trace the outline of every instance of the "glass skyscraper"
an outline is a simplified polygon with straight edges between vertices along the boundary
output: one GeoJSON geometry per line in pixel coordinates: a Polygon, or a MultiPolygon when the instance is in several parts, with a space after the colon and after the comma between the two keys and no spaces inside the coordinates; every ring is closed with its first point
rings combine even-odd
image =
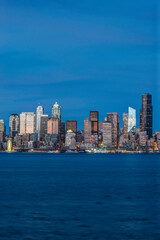
{"type": "Polygon", "coordinates": [[[130,132],[136,128],[136,110],[130,107],[128,109],[128,132],[130,132]]]}
{"type": "Polygon", "coordinates": [[[153,137],[152,136],[152,95],[150,94],[144,94],[146,95],[142,95],[142,107],[140,111],[140,131],[146,131],[149,138],[153,137]]]}
{"type": "Polygon", "coordinates": [[[52,118],[56,118],[60,120],[61,120],[61,108],[58,104],[57,102],[53,105],[52,110],[52,118]]]}

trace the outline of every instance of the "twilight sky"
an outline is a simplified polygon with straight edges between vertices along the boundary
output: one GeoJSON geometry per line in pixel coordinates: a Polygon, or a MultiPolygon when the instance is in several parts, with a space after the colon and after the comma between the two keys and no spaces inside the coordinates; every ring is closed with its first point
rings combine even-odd
{"type": "Polygon", "coordinates": [[[118,112],[122,123],[122,113],[127,111],[129,106],[137,109],[137,118],[139,126],[139,112],[141,105],[141,94],[149,92],[153,94],[154,116],[154,129],[160,130],[160,114],[158,110],[160,103],[160,98],[158,97],[159,87],[159,70],[158,66],[159,60],[159,17],[158,0],[136,0],[132,1],[126,0],[121,1],[117,0],[83,0],[79,1],[71,0],[0,0],[0,90],[0,118],[5,120],[8,125],[8,119],[11,113],[20,113],[23,111],[35,111],[39,102],[43,105],[47,114],[51,114],[51,108],[56,100],[62,106],[62,120],[72,120],[77,119],[79,128],[83,128],[83,119],[89,117],[89,110],[100,110],[100,120],[103,120],[107,112],[118,112]]]}

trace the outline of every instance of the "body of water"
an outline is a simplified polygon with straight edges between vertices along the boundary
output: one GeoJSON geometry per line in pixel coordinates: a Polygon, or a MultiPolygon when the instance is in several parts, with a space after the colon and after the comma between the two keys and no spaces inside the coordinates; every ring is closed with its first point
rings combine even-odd
{"type": "Polygon", "coordinates": [[[160,240],[160,155],[126,155],[122,154],[118,155],[96,154],[31,154],[27,153],[13,154],[0,153],[0,239],[5,240],[11,239],[15,240],[32,239],[38,240],[63,239],[76,240],[81,239],[94,240],[120,240],[131,239],[160,240]]]}

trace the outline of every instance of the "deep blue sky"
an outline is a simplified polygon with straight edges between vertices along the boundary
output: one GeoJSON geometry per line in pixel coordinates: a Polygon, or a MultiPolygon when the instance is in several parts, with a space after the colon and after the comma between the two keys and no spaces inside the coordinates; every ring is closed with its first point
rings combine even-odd
{"type": "Polygon", "coordinates": [[[100,110],[100,120],[103,120],[107,112],[118,112],[122,122],[122,113],[127,111],[128,105],[137,109],[137,119],[139,122],[139,112],[141,104],[141,94],[149,92],[153,94],[154,116],[154,129],[160,130],[160,115],[157,110],[160,105],[160,100],[158,97],[158,42],[159,38],[158,29],[158,1],[154,0],[136,0],[132,1],[126,0],[121,1],[119,0],[83,0],[79,1],[71,0],[1,0],[0,3],[0,90],[0,118],[4,119],[8,125],[8,118],[11,113],[19,113],[23,111],[35,111],[39,101],[44,107],[46,113],[50,113],[52,106],[56,100],[62,107],[62,120],[77,119],[79,128],[83,128],[83,119],[89,116],[89,110],[100,110]]]}

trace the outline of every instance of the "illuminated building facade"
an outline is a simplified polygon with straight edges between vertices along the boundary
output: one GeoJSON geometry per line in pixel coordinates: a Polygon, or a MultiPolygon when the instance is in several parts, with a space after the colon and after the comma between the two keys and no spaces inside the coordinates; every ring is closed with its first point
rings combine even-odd
{"type": "Polygon", "coordinates": [[[123,114],[123,134],[124,138],[128,139],[128,114],[124,113],[123,114]]]}
{"type": "Polygon", "coordinates": [[[59,127],[60,129],[59,124],[59,119],[50,118],[48,121],[47,126],[47,134],[57,134],[58,136],[59,132],[59,127]]]}
{"type": "Polygon", "coordinates": [[[90,115],[91,127],[91,135],[97,135],[98,137],[99,123],[99,112],[97,111],[90,111],[90,115]]]}
{"type": "Polygon", "coordinates": [[[108,148],[112,147],[112,123],[110,122],[104,122],[103,125],[103,146],[108,148]]]}
{"type": "Polygon", "coordinates": [[[36,110],[36,129],[39,135],[40,133],[40,129],[41,121],[41,117],[44,113],[44,108],[42,106],[38,106],[36,110]]]}
{"type": "Polygon", "coordinates": [[[20,114],[20,135],[27,134],[31,134],[35,132],[35,114],[32,112],[24,112],[20,114]]]}
{"type": "Polygon", "coordinates": [[[65,140],[65,146],[75,145],[76,141],[76,135],[72,130],[68,130],[66,133],[65,140]]]}
{"type": "Polygon", "coordinates": [[[84,142],[89,143],[91,142],[91,121],[88,119],[84,119],[84,142]]]}
{"type": "Polygon", "coordinates": [[[136,128],[136,110],[130,107],[128,109],[128,132],[130,132],[136,128]]]}
{"type": "Polygon", "coordinates": [[[18,114],[11,114],[10,118],[9,119],[9,136],[11,137],[15,137],[18,132],[19,134],[20,126],[20,120],[18,114]]]}
{"type": "Polygon", "coordinates": [[[57,102],[53,105],[52,110],[52,118],[55,118],[60,120],[61,122],[61,108],[58,104],[57,102]]]}
{"type": "Polygon", "coordinates": [[[77,132],[77,121],[75,120],[67,120],[66,123],[66,131],[71,130],[72,130],[72,132],[76,134],[77,132]]]}
{"type": "Polygon", "coordinates": [[[112,125],[112,146],[115,148],[117,148],[119,143],[119,117],[117,113],[107,113],[107,121],[111,123],[112,125]]]}
{"type": "Polygon", "coordinates": [[[5,134],[5,124],[4,120],[0,120],[0,142],[1,144],[4,140],[5,134]]]}

